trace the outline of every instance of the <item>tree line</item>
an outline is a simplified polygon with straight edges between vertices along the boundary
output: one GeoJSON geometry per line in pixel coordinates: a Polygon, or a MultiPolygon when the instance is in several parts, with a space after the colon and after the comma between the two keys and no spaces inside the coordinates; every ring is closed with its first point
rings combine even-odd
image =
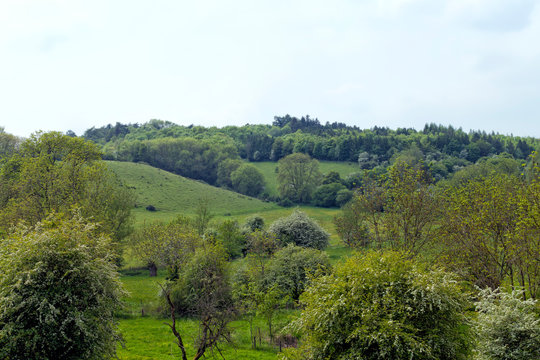
{"type": "Polygon", "coordinates": [[[160,120],[152,120],[144,124],[118,124],[86,130],[83,137],[104,146],[105,156],[112,159],[123,160],[137,156],[137,149],[125,150],[125,142],[144,141],[167,138],[226,139],[235,147],[237,153],[241,158],[251,161],[276,161],[288,155],[298,152],[305,153],[318,160],[345,161],[357,161],[360,154],[366,152],[371,156],[364,165],[371,167],[383,164],[391,159],[395,153],[408,149],[413,144],[431,160],[450,159],[457,158],[473,163],[482,157],[499,154],[505,152],[519,159],[524,159],[534,150],[538,149],[538,141],[533,138],[523,138],[479,131],[464,132],[451,126],[428,124],[420,131],[410,128],[399,128],[395,130],[384,127],[374,127],[370,129],[364,129],[339,123],[327,123],[323,125],[316,119],[312,119],[308,116],[298,118],[287,115],[282,117],[276,116],[272,125],[253,125],[217,127],[183,126],[160,120]]]}

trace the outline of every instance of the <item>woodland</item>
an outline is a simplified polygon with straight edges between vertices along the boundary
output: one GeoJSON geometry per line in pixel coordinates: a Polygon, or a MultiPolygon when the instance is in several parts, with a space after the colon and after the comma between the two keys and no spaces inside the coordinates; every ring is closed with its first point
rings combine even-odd
{"type": "Polygon", "coordinates": [[[272,124],[217,127],[183,126],[160,120],[87,129],[80,137],[73,132],[37,132],[23,140],[0,129],[0,359],[307,359],[540,359],[540,139],[458,129],[427,123],[423,130],[376,127],[369,129],[287,115],[275,117],[272,124]]]}

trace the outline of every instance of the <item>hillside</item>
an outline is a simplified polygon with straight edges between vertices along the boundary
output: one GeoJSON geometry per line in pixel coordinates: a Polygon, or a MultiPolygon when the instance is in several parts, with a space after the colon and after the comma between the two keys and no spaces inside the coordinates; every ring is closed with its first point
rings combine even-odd
{"type": "Polygon", "coordinates": [[[145,220],[169,219],[179,214],[189,215],[194,213],[200,199],[209,198],[212,212],[218,216],[238,215],[269,210],[278,209],[279,206],[223,189],[211,186],[202,182],[182,177],[163,170],[139,163],[107,161],[107,165],[124,181],[129,188],[133,189],[137,197],[136,202],[137,206],[134,213],[137,222],[145,220]],[[157,211],[153,212],[145,210],[148,205],[154,206],[157,211]]]}
{"type": "MultiPolygon", "coordinates": [[[[276,172],[278,162],[266,161],[264,162],[252,162],[250,163],[258,169],[264,176],[266,183],[266,191],[271,195],[278,196],[277,185],[277,170],[276,172]]],[[[355,162],[322,161],[319,161],[321,173],[326,174],[331,171],[335,171],[339,173],[342,179],[346,178],[349,174],[360,171],[359,165],[355,162]]]]}

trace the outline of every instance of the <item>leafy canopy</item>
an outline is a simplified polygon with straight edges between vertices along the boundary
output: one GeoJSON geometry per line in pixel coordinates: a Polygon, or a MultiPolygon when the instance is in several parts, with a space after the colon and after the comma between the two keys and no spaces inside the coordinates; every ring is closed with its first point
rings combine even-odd
{"type": "Polygon", "coordinates": [[[302,335],[303,347],[293,353],[307,352],[310,359],[334,359],[338,360],[353,359],[445,359],[452,360],[468,358],[469,346],[468,335],[464,326],[464,312],[468,300],[451,274],[438,270],[428,271],[397,252],[368,252],[351,258],[336,267],[334,273],[317,279],[299,299],[304,308],[299,318],[293,322],[292,327],[302,335]]]}
{"type": "Polygon", "coordinates": [[[0,241],[0,359],[99,359],[115,356],[115,347],[120,338],[114,319],[114,313],[120,308],[123,292],[113,260],[115,255],[109,238],[97,234],[95,225],[86,223],[78,214],[71,218],[52,216],[30,228],[20,227],[15,233],[0,241]]]}

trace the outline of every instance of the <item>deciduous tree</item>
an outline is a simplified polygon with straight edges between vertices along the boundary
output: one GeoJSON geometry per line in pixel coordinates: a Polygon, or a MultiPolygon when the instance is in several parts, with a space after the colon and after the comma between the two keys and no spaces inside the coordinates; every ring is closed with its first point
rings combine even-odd
{"type": "Polygon", "coordinates": [[[278,184],[278,189],[282,198],[288,199],[296,203],[307,203],[311,200],[312,194],[315,189],[319,184],[322,176],[319,170],[319,166],[318,161],[313,159],[308,155],[301,153],[295,153],[282,158],[278,163],[278,174],[277,178],[278,184]]]}

